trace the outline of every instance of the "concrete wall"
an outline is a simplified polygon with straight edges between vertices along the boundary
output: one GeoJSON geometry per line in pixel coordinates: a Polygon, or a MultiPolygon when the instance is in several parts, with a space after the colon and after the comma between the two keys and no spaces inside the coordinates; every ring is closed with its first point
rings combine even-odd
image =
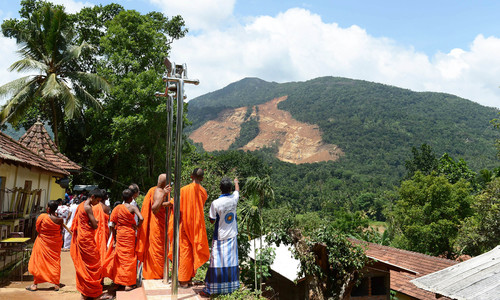
{"type": "MultiPolygon", "coordinates": [[[[55,178],[46,173],[40,172],[27,168],[3,163],[5,164],[0,164],[0,176],[6,178],[5,183],[5,189],[12,189],[16,187],[24,189],[26,181],[31,181],[31,190],[38,189],[42,189],[41,198],[41,204],[44,208],[49,200],[54,200],[58,198],[64,198],[64,190],[59,185],[55,183],[55,178]]],[[[7,211],[10,209],[10,205],[12,198],[12,193],[2,191],[3,193],[3,202],[1,205],[2,211],[7,211]]]]}

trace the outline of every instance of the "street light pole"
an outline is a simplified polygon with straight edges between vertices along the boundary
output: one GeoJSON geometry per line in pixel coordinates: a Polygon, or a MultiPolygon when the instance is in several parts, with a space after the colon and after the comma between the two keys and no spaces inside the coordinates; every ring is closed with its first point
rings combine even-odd
{"type": "MultiPolygon", "coordinates": [[[[167,74],[164,78],[166,85],[166,89],[165,94],[156,93],[157,96],[168,96],[169,101],[167,104],[168,127],[167,136],[167,183],[171,184],[171,146],[173,126],[173,98],[167,93],[175,91],[177,108],[176,131],[175,145],[174,192],[173,247],[172,285],[171,290],[172,299],[177,299],[178,289],[178,274],[179,252],[179,231],[180,209],[181,170],[182,137],[182,133],[184,89],[184,83],[199,85],[199,80],[192,80],[187,78],[187,68],[186,64],[180,65],[176,65],[165,58],[165,63],[167,70],[167,74]]],[[[168,269],[169,265],[168,260],[168,211],[167,213],[165,228],[165,253],[164,276],[163,283],[168,284],[168,269]]]]}

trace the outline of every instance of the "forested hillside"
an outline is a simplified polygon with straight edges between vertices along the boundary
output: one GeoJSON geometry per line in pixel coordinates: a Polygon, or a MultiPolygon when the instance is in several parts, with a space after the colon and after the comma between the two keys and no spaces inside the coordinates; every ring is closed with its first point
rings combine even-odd
{"type": "Polygon", "coordinates": [[[279,201],[292,202],[308,200],[304,203],[297,203],[298,207],[320,210],[326,206],[349,202],[356,206],[362,193],[372,193],[370,202],[374,202],[380,193],[398,184],[405,174],[404,162],[411,157],[411,149],[425,143],[431,146],[438,156],[447,153],[455,159],[464,159],[472,170],[491,169],[498,166],[494,142],[498,135],[490,122],[499,113],[497,109],[484,107],[471,101],[445,93],[417,92],[381,84],[343,78],[324,77],[302,82],[296,82],[279,84],[266,82],[255,78],[247,78],[212,93],[196,98],[189,102],[188,119],[194,124],[187,130],[194,130],[210,119],[215,119],[220,111],[226,108],[249,107],[266,102],[276,97],[288,96],[287,100],[279,103],[278,108],[289,112],[299,121],[319,125],[324,142],[337,145],[346,153],[339,161],[299,165],[280,162],[272,158],[272,149],[265,150],[260,154],[273,168],[273,181],[281,183],[276,188],[279,201]]]}

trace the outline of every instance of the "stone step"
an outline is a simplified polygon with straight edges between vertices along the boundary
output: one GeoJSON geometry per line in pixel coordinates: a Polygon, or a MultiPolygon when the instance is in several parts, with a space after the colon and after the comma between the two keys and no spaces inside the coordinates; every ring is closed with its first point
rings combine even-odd
{"type": "MultiPolygon", "coordinates": [[[[117,292],[116,297],[117,300],[162,300],[175,299],[175,297],[171,297],[171,285],[169,284],[167,285],[163,284],[162,280],[143,280],[143,286],[139,288],[133,290],[129,292],[119,291],[117,292]]],[[[188,288],[178,288],[177,300],[195,300],[210,299],[197,294],[203,289],[203,286],[196,286],[188,288]]]]}

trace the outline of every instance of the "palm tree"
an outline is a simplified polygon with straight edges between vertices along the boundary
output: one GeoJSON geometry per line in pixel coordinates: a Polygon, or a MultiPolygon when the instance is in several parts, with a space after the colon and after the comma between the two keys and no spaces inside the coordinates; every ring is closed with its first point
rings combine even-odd
{"type": "Polygon", "coordinates": [[[71,25],[63,7],[45,3],[35,9],[28,15],[26,20],[7,20],[2,25],[2,31],[5,36],[14,38],[21,47],[19,52],[23,58],[15,63],[8,70],[21,72],[32,71],[38,74],[25,76],[10,82],[0,87],[0,98],[10,97],[0,111],[0,124],[7,122],[16,124],[23,118],[27,111],[34,108],[48,116],[55,138],[55,143],[59,147],[59,133],[64,134],[63,129],[64,117],[73,118],[76,113],[81,113],[86,106],[100,107],[100,103],[93,94],[109,91],[109,84],[101,77],[95,74],[78,71],[76,62],[83,49],[91,47],[86,42],[77,46],[72,44],[73,36],[71,25]]]}
{"type": "MultiPolygon", "coordinates": [[[[262,241],[263,229],[262,208],[266,206],[270,201],[274,199],[274,191],[271,184],[271,180],[269,175],[267,175],[263,178],[255,177],[248,177],[245,184],[245,193],[251,201],[251,203],[247,212],[249,221],[250,219],[254,224],[249,226],[257,226],[259,229],[259,236],[260,242],[259,253],[262,254],[262,241]]],[[[260,278],[259,276],[260,290],[262,287],[262,267],[259,262],[259,270],[260,278]]],[[[257,256],[254,251],[255,263],[257,263],[257,256]]],[[[254,250],[255,252],[255,244],[254,246],[254,250]]]]}

